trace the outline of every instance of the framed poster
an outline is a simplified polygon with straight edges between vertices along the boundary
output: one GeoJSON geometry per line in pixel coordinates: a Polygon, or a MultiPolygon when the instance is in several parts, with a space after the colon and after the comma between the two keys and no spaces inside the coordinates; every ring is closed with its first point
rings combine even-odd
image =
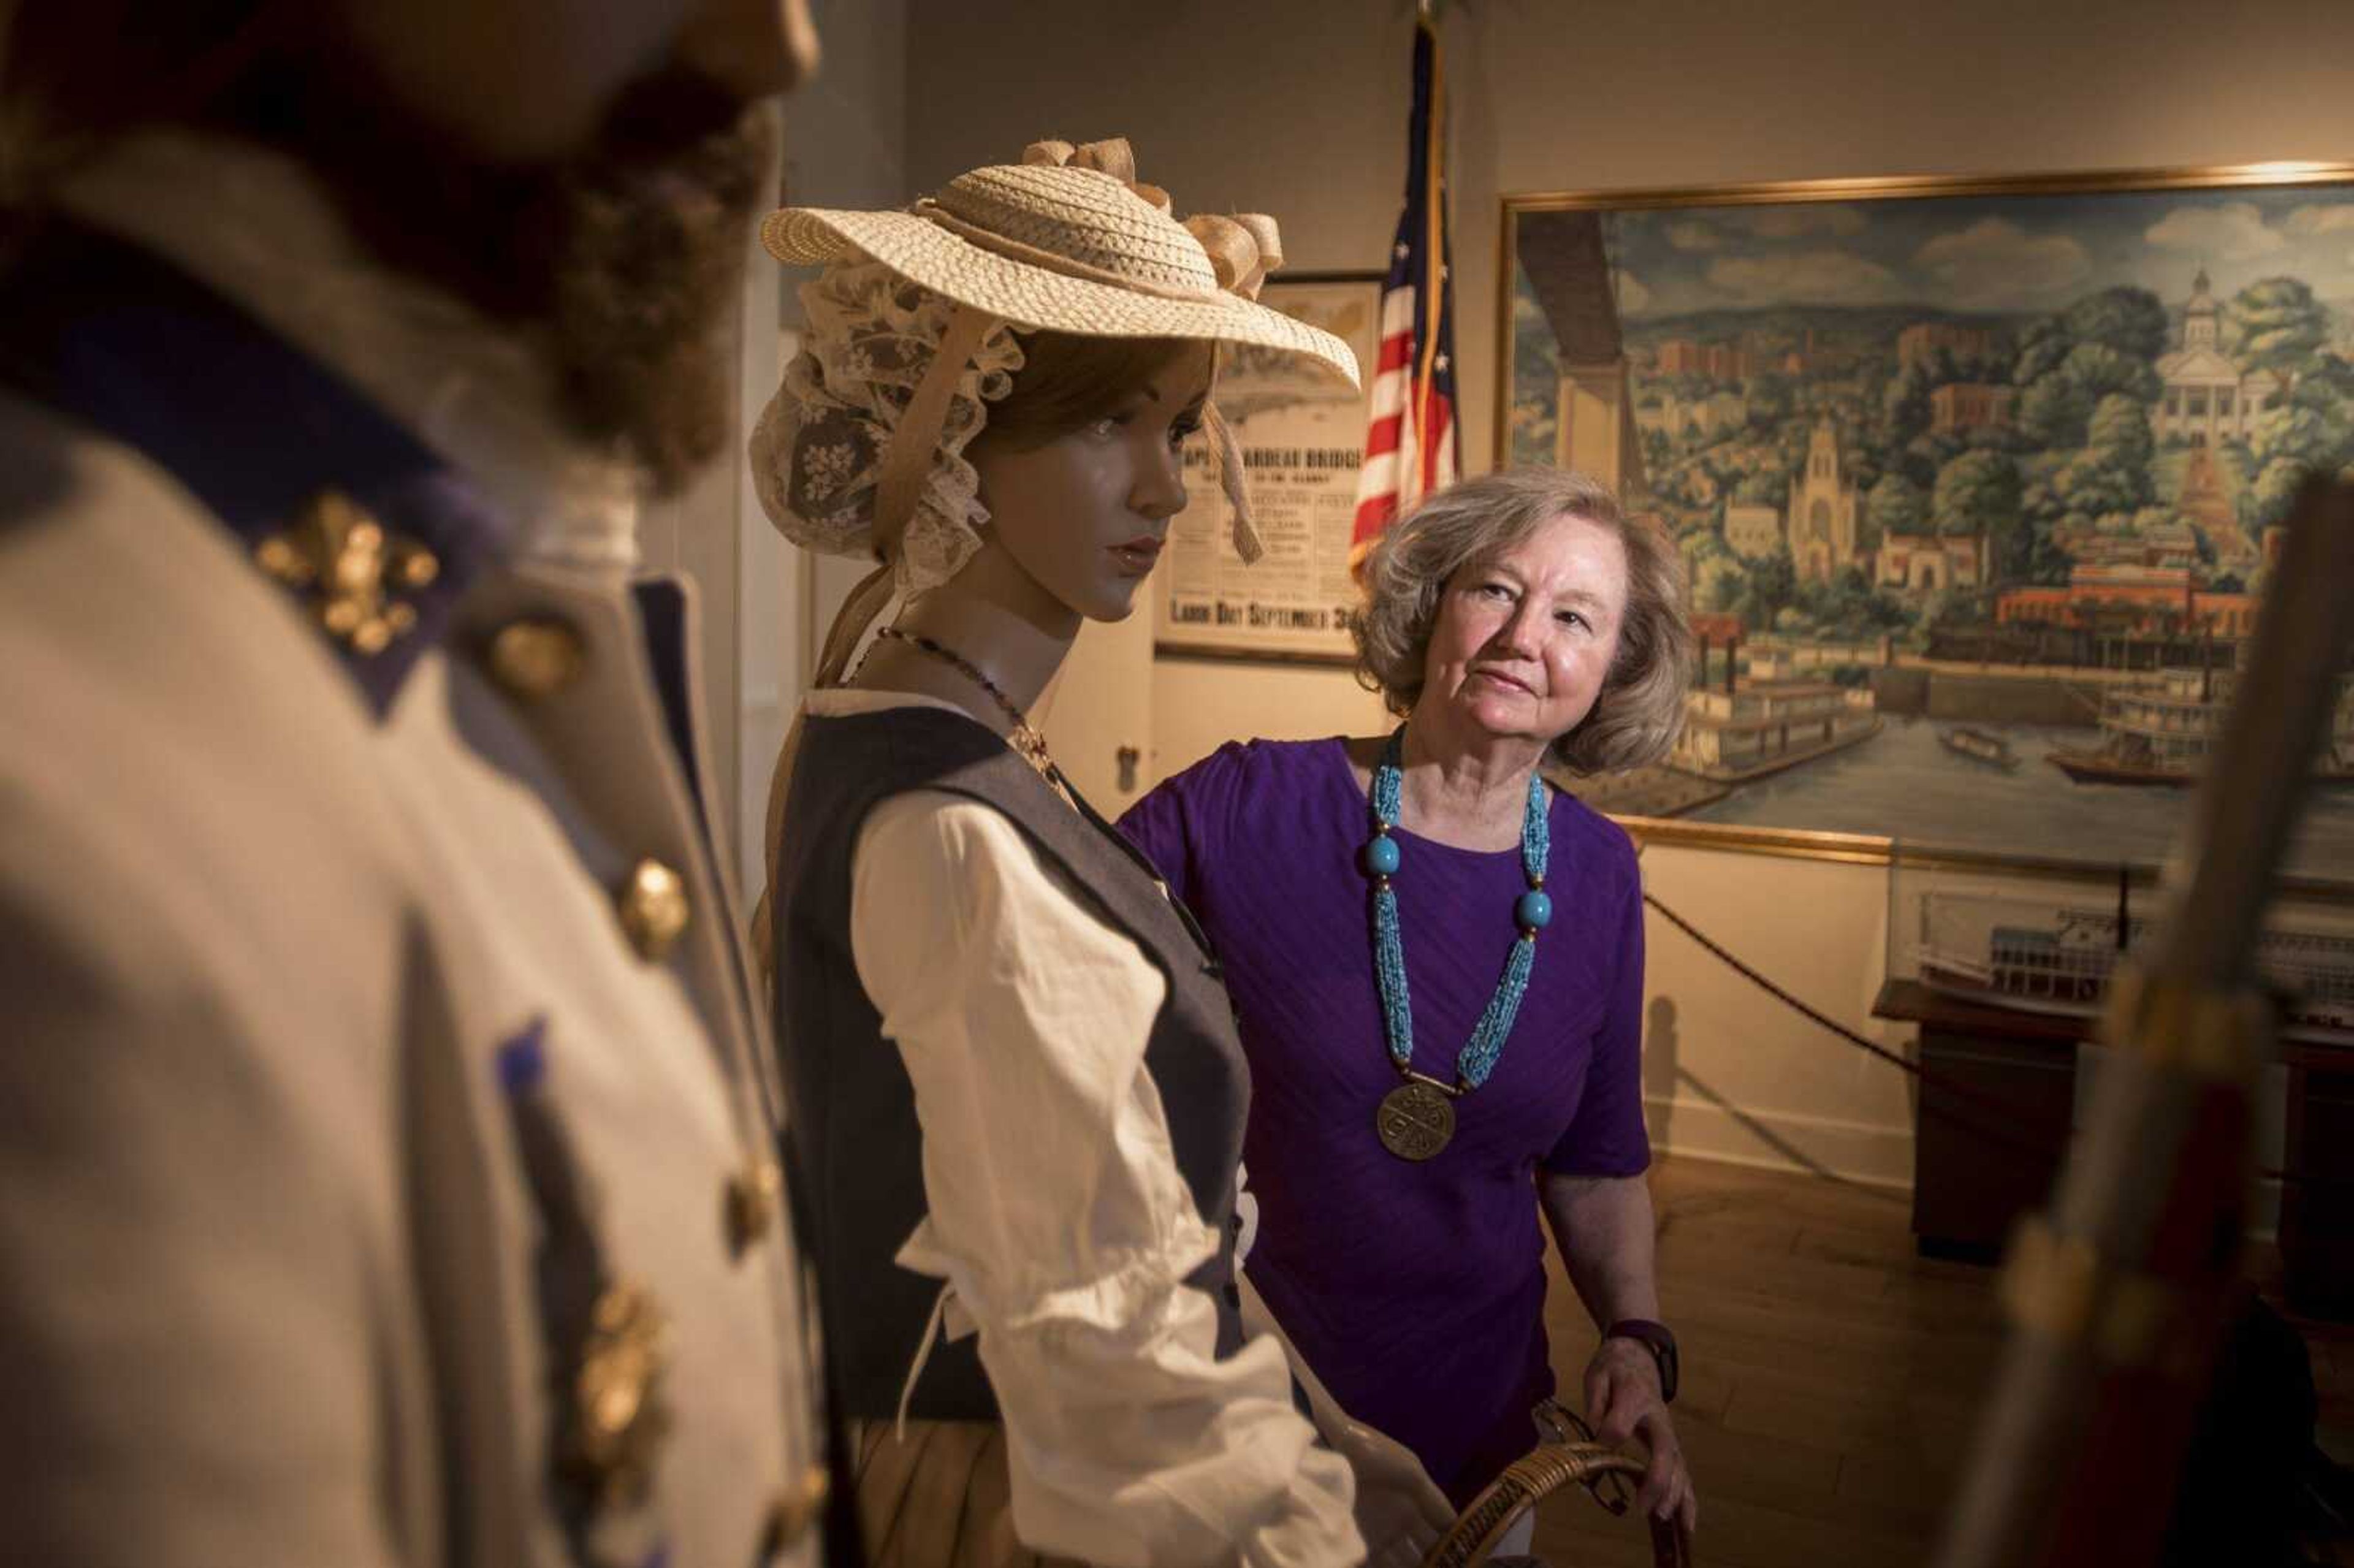
{"type": "MultiPolygon", "coordinates": [[[[1230,543],[1231,510],[1214,475],[1205,442],[1197,438],[1186,452],[1188,507],[1173,521],[1154,588],[1155,653],[1348,663],[1354,656],[1345,620],[1359,597],[1347,562],[1367,411],[1366,397],[1308,361],[1272,350],[1240,345],[1226,351],[1214,397],[1242,451],[1254,516],[1266,550],[1259,562],[1246,567],[1230,543]]],[[[1354,350],[1368,384],[1376,356],[1380,273],[1306,275],[1269,280],[1260,302],[1338,335],[1354,350]]]]}
{"type": "MultiPolygon", "coordinates": [[[[2302,475],[2354,470],[2354,165],[2302,165],[2005,179],[1908,179],[1506,197],[1504,201],[1497,461],[1572,465],[1603,476],[1673,535],[1684,562],[1707,665],[1668,764],[1580,791],[1662,839],[1884,861],[1891,844],[2042,863],[2154,865],[2173,845],[2262,601],[2282,519],[2302,475]]],[[[2290,873],[2354,885],[2354,681],[2344,681],[2290,873]]]]}

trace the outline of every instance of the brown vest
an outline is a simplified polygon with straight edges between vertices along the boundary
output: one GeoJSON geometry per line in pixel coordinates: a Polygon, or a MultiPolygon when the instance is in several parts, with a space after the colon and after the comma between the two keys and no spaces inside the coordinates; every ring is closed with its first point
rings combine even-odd
{"type": "MultiPolygon", "coordinates": [[[[1078,816],[994,733],[970,718],[934,707],[910,706],[861,715],[804,716],[773,876],[774,1014],[824,1298],[830,1356],[845,1416],[890,1419],[940,1286],[896,1266],[893,1256],[927,1213],[912,1084],[856,974],[850,940],[854,849],[868,812],[907,790],[939,790],[980,801],[1008,818],[1045,862],[1064,873],[1090,913],[1133,939],[1169,987],[1146,1044],[1145,1062],[1162,1103],[1178,1166],[1203,1219],[1223,1236],[1220,1250],[1188,1279],[1216,1302],[1221,1357],[1242,1343],[1233,1278],[1234,1202],[1249,1081],[1219,968],[1196,926],[1162,891],[1144,859],[1092,810],[1078,816]]],[[[911,1414],[933,1420],[994,1419],[998,1413],[972,1339],[936,1347],[912,1395],[911,1414]]]]}

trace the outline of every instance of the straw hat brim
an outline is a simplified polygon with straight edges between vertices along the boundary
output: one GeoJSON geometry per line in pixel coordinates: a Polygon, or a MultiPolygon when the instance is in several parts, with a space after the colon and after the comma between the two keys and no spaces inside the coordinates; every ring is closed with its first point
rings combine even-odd
{"type": "Polygon", "coordinates": [[[760,226],[763,245],[779,262],[819,266],[857,252],[883,263],[915,283],[1023,328],[1091,336],[1207,339],[1293,352],[1330,367],[1354,387],[1360,385],[1356,356],[1342,339],[1225,291],[1195,299],[1172,298],[1074,276],[988,251],[920,216],[909,213],[787,208],[772,211],[760,226]]]}

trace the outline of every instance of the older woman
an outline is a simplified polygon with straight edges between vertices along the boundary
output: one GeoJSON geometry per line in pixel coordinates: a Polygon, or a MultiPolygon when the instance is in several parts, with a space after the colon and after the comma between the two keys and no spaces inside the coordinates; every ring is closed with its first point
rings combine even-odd
{"type": "Polygon", "coordinates": [[[1232,744],[1156,789],[1121,823],[1209,931],[1224,962],[1254,1081],[1245,1156],[1261,1216],[1248,1274],[1296,1350],[1349,1415],[1399,1440],[1458,1507],[1533,1442],[1530,1409],[1554,1389],[1543,1325],[1543,1208],[1582,1300],[1606,1335],[1585,1376],[1585,1403],[1606,1438],[1640,1437],[1651,1457],[1640,1499],[1657,1516],[1694,1521],[1695,1499],[1665,1406],[1674,1394],[1674,1341],[1659,1321],[1639,1075],[1644,924],[1636,858],[1624,832],[1539,777],[1547,756],[1580,774],[1654,761],[1676,732],[1692,658],[1677,563],[1665,538],[1624,513],[1607,488],[1575,473],[1528,469],[1489,475],[1437,494],[1394,527],[1369,557],[1359,673],[1405,721],[1389,736],[1232,744]]]}

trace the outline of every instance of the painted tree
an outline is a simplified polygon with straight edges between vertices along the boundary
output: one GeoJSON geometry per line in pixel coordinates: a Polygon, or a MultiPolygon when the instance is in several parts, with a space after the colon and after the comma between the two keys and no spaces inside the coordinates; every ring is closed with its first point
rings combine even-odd
{"type": "Polygon", "coordinates": [[[1989,536],[2001,541],[2016,529],[2020,512],[2021,482],[2017,463],[2004,454],[1982,450],[1965,452],[1950,461],[1939,473],[1932,493],[1930,511],[1937,534],[1950,537],[1989,536]]]}
{"type": "Polygon", "coordinates": [[[2156,453],[2147,406],[2133,397],[2121,393],[2111,393],[2099,399],[2089,421],[2086,445],[2120,464],[2145,471],[2156,453]]]}
{"type": "Polygon", "coordinates": [[[1795,394],[1790,379],[1780,373],[1766,372],[1750,379],[1745,391],[1750,424],[1770,429],[1790,416],[1795,408],[1795,394]]]}
{"type": "Polygon", "coordinates": [[[2056,367],[2025,387],[2017,405],[2016,420],[2023,434],[2047,449],[2062,450],[2082,445],[2087,431],[2094,400],[2056,367]]]}
{"type": "Polygon", "coordinates": [[[2253,484],[2253,521],[2259,527],[2284,521],[2298,488],[2308,475],[2336,473],[2354,463],[2354,425],[2344,399],[2322,400],[2304,397],[2259,416],[2250,450],[2258,468],[2253,484]]]}
{"type": "Polygon", "coordinates": [[[2137,471],[2109,461],[2097,449],[2087,447],[2068,460],[2052,477],[2052,484],[2067,512],[2095,517],[2132,513],[2148,502],[2150,488],[2146,467],[2137,471]]]}
{"type": "Polygon", "coordinates": [[[1770,465],[1743,477],[1734,487],[1735,500],[1746,503],[1769,505],[1778,509],[1787,504],[1789,475],[1777,466],[1770,465]]]}
{"type": "Polygon", "coordinates": [[[2057,367],[2075,343],[2060,317],[2045,317],[2030,323],[2021,335],[2011,376],[2013,383],[2023,387],[2033,384],[2057,367]]]}
{"type": "Polygon", "coordinates": [[[1737,610],[1747,576],[1741,561],[1720,534],[1707,531],[1695,535],[1682,544],[1695,605],[1706,613],[1737,610]]]}
{"type": "Polygon", "coordinates": [[[1866,493],[1866,516],[1883,537],[1921,534],[1928,515],[1928,500],[1922,489],[1900,471],[1886,472],[1866,493]]]}
{"type": "Polygon", "coordinates": [[[2100,344],[2125,357],[2149,363],[2167,351],[2171,336],[2169,319],[2163,302],[2149,290],[2122,285],[2105,289],[2073,302],[2059,318],[2061,326],[2075,344],[2100,344]]]}
{"type": "Polygon", "coordinates": [[[2128,395],[2114,392],[2099,400],[2089,425],[2087,443],[2082,459],[2103,465],[2110,471],[2115,487],[2127,498],[2123,505],[2136,507],[2146,505],[2155,497],[2151,468],[2156,451],[2146,406],[2128,395]]]}
{"type": "Polygon", "coordinates": [[[2303,281],[2285,276],[2263,279],[2240,291],[2232,302],[2227,317],[2226,350],[2243,370],[2268,371],[2293,377],[2315,360],[2329,337],[2329,312],[2303,281]]]}
{"type": "Polygon", "coordinates": [[[2083,393],[2095,401],[2109,395],[2125,395],[2146,407],[2158,401],[2164,387],[2151,362],[2098,342],[2084,342],[2072,349],[2059,369],[2083,393]]]}
{"type": "Polygon", "coordinates": [[[1829,581],[1801,585],[1797,604],[1818,626],[1832,635],[1848,640],[1864,640],[1907,624],[1911,618],[1906,607],[1876,588],[1861,568],[1851,565],[1840,568],[1829,581]]]}
{"type": "Polygon", "coordinates": [[[1786,545],[1771,556],[1750,563],[1739,610],[1744,625],[1754,631],[1772,628],[1781,611],[1793,604],[1797,597],[1797,580],[1793,559],[1786,545]]]}
{"type": "Polygon", "coordinates": [[[2146,408],[2157,401],[2164,388],[2153,364],[2168,341],[2168,322],[2163,304],[2147,290],[2119,286],[2089,294],[2061,313],[2031,324],[2022,334],[2012,376],[2021,389],[2016,418],[2020,430],[2030,441],[2054,451],[2085,445],[2092,415],[2103,398],[2115,395],[2131,397],[2146,408]]]}

